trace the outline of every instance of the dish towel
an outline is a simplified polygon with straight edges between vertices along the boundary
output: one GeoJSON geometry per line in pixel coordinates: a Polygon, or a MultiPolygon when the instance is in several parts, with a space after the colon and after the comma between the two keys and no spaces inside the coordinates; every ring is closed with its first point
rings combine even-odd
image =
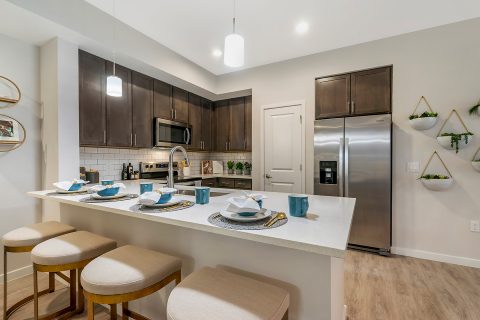
{"type": "Polygon", "coordinates": [[[138,203],[142,205],[152,205],[157,204],[163,194],[175,193],[177,190],[173,188],[162,188],[155,191],[150,192],[146,192],[140,195],[138,203]]]}
{"type": "Polygon", "coordinates": [[[127,187],[122,183],[116,183],[112,185],[96,185],[89,188],[89,192],[94,193],[105,190],[105,189],[110,188],[117,188],[124,189],[127,187]]]}
{"type": "Polygon", "coordinates": [[[75,180],[67,181],[62,181],[53,183],[54,186],[58,189],[67,191],[71,188],[73,184],[80,183],[84,184],[84,185],[88,183],[88,181],[85,181],[81,179],[73,179],[75,180]]]}
{"type": "Polygon", "coordinates": [[[242,212],[256,213],[260,211],[261,209],[257,201],[262,200],[266,198],[266,196],[259,194],[250,194],[245,196],[237,197],[232,197],[227,200],[228,204],[226,210],[230,212],[238,213],[242,212]]]}

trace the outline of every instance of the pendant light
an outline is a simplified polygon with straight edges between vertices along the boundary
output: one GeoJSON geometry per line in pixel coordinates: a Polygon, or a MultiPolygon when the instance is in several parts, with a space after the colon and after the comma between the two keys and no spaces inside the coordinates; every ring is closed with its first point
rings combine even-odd
{"type": "Polygon", "coordinates": [[[224,64],[230,67],[240,67],[244,65],[244,39],[240,34],[235,33],[236,21],[236,0],[234,0],[233,23],[233,33],[226,36],[225,40],[224,53],[224,64]]]}
{"type": "MultiPolygon", "coordinates": [[[[113,54],[113,75],[108,76],[107,79],[107,86],[106,91],[107,95],[115,97],[122,97],[122,79],[116,76],[115,70],[116,66],[116,53],[114,49],[113,54]]],[[[113,32],[113,39],[114,45],[115,47],[116,39],[116,23],[115,0],[113,0],[113,15],[114,19],[113,32]]]]}

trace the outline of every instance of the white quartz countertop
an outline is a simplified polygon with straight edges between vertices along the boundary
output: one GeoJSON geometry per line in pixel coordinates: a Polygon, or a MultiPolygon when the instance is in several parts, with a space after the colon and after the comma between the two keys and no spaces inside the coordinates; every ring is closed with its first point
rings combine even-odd
{"type": "MultiPolygon", "coordinates": [[[[346,249],[354,210],[355,199],[350,198],[330,197],[309,195],[309,210],[306,218],[293,217],[288,215],[288,195],[283,193],[263,192],[268,198],[264,200],[264,207],[272,210],[286,212],[289,220],[285,225],[276,228],[261,230],[230,230],[211,225],[208,221],[209,216],[226,207],[226,201],[229,197],[244,194],[239,190],[220,189],[212,188],[211,191],[232,193],[217,197],[210,197],[210,203],[206,205],[195,205],[190,208],[178,211],[159,213],[135,212],[129,209],[136,204],[138,199],[114,202],[94,203],[87,203],[78,201],[90,195],[68,195],[64,196],[50,195],[54,190],[35,191],[27,193],[31,196],[42,199],[102,211],[148,220],[211,233],[243,239],[335,257],[343,257],[346,249]]],[[[139,181],[134,181],[123,182],[128,186],[126,192],[133,193],[139,193],[139,181]]],[[[195,196],[178,195],[178,197],[186,200],[195,201],[195,196]]],[[[177,189],[193,189],[192,187],[182,186],[176,186],[177,189]]]]}

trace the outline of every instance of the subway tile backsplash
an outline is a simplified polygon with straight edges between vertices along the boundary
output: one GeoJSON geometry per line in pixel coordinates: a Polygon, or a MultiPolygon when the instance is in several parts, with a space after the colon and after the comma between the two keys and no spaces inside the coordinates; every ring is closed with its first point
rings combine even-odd
{"type": "MultiPolygon", "coordinates": [[[[139,170],[139,162],[164,161],[168,161],[169,150],[135,149],[94,148],[90,147],[80,147],[80,166],[86,167],[87,170],[91,169],[98,170],[100,175],[100,179],[106,179],[121,180],[122,163],[132,163],[134,170],[139,170]]],[[[224,171],[227,171],[226,162],[230,160],[237,161],[247,161],[251,162],[251,153],[221,153],[211,152],[213,153],[188,152],[191,166],[191,174],[196,175],[200,174],[201,160],[215,160],[224,162],[224,171]]],[[[174,159],[177,160],[183,159],[181,153],[177,152],[174,159]]]]}

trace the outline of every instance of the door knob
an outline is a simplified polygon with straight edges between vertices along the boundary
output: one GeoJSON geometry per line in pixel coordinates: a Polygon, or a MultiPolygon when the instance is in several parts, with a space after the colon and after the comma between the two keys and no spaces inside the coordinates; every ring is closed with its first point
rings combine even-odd
{"type": "Polygon", "coordinates": [[[264,176],[268,179],[272,178],[273,177],[268,174],[267,174],[264,176]]]}

